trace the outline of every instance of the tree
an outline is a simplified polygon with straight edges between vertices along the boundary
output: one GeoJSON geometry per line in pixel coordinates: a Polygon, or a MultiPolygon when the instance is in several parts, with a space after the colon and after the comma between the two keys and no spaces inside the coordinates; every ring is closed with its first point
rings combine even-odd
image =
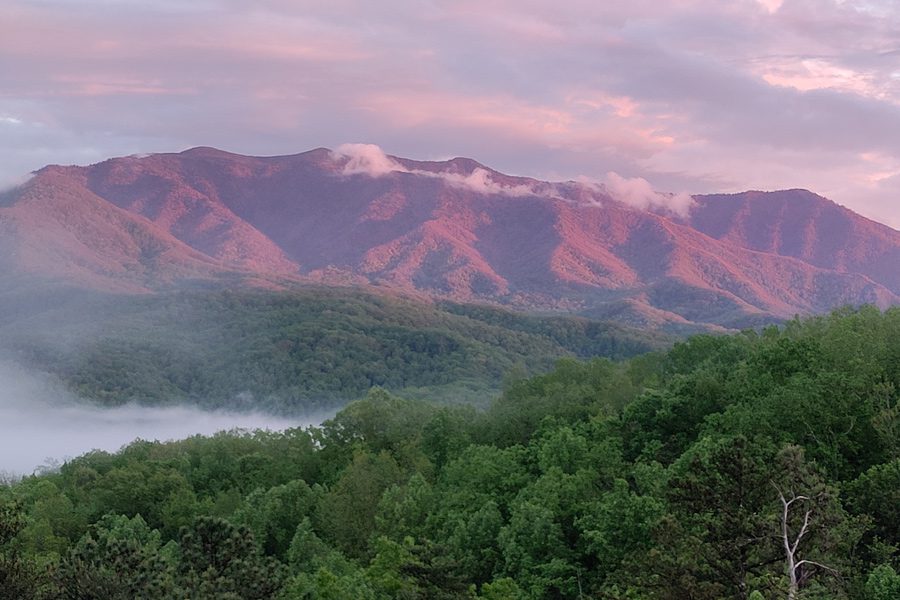
{"type": "Polygon", "coordinates": [[[498,540],[504,560],[503,572],[516,580],[535,597],[571,597],[577,589],[578,568],[573,563],[573,553],[566,545],[562,528],[551,507],[528,500],[514,502],[509,524],[501,530],[498,540]]]}
{"type": "Polygon", "coordinates": [[[749,593],[753,579],[762,575],[777,558],[777,548],[772,539],[770,493],[771,464],[776,450],[764,440],[750,440],[742,436],[715,438],[706,436],[692,446],[670,469],[672,476],[669,483],[668,498],[673,519],[659,532],[661,545],[659,558],[665,562],[667,544],[675,544],[668,554],[686,553],[680,566],[668,565],[673,570],[682,570],[685,576],[691,573],[708,588],[709,594],[745,599],[749,593]]]}
{"type": "Polygon", "coordinates": [[[787,579],[787,599],[792,600],[818,575],[830,576],[831,597],[842,597],[844,593],[838,570],[841,562],[851,555],[851,550],[861,537],[864,527],[860,520],[849,517],[845,512],[834,489],[827,485],[814,464],[806,462],[802,448],[788,444],[779,452],[775,462],[775,468],[779,481],[771,481],[779,499],[779,542],[783,550],[784,572],[787,579]]]}
{"type": "Polygon", "coordinates": [[[889,565],[880,565],[873,570],[869,575],[866,581],[865,588],[865,596],[866,600],[895,600],[900,597],[900,575],[889,565]]]}
{"type": "Polygon", "coordinates": [[[311,574],[301,573],[288,582],[281,594],[278,596],[278,600],[376,600],[376,594],[360,570],[352,570],[348,572],[335,573],[330,568],[322,567],[311,574]]]}
{"type": "Polygon", "coordinates": [[[380,501],[375,519],[377,532],[395,541],[400,541],[406,537],[424,537],[426,521],[429,513],[435,505],[435,494],[433,488],[422,475],[416,473],[405,484],[392,486],[385,491],[380,501]]]}
{"type": "Polygon", "coordinates": [[[321,494],[321,487],[310,488],[303,480],[297,480],[265,490],[260,488],[251,493],[247,498],[244,506],[235,513],[233,520],[249,527],[265,553],[283,559],[287,552],[298,526],[312,511],[321,494]]]}
{"type": "Polygon", "coordinates": [[[246,527],[234,525],[222,519],[209,517],[198,517],[190,528],[182,528],[180,572],[182,584],[191,598],[203,598],[253,600],[269,600],[277,594],[283,585],[283,569],[274,558],[263,556],[250,530],[246,527]]]}
{"type": "Polygon", "coordinates": [[[13,545],[13,541],[26,525],[21,503],[14,501],[0,504],[0,598],[34,598],[39,582],[39,578],[35,566],[26,560],[13,545]]]}
{"type": "Polygon", "coordinates": [[[871,528],[869,534],[879,542],[895,548],[900,546],[900,530],[897,525],[900,521],[900,458],[875,466],[861,474],[856,480],[845,485],[848,507],[854,514],[866,516],[871,519],[871,528]]]}
{"type": "Polygon", "coordinates": [[[337,483],[321,498],[317,512],[318,522],[327,541],[334,544],[349,556],[359,558],[366,554],[369,538],[375,528],[375,517],[382,494],[391,486],[401,481],[401,471],[396,462],[386,451],[378,454],[360,452],[355,455],[353,461],[343,472],[337,483]]]}
{"type": "Polygon", "coordinates": [[[86,534],[78,542],[61,561],[54,577],[59,590],[59,597],[68,600],[150,600],[165,597],[176,597],[177,586],[174,577],[174,566],[171,553],[163,550],[159,532],[149,528],[140,515],[130,518],[119,515],[106,515],[86,534]]]}
{"type": "Polygon", "coordinates": [[[787,600],[794,600],[801,589],[815,573],[817,569],[836,575],[837,571],[819,562],[806,559],[800,559],[799,555],[800,545],[804,538],[809,533],[810,519],[813,513],[812,505],[813,499],[807,496],[795,494],[792,490],[787,497],[776,485],[782,506],[781,527],[781,538],[784,549],[787,577],[789,581],[787,600]],[[802,524],[799,531],[793,532],[790,525],[795,505],[802,506],[803,513],[802,524]]]}
{"type": "Polygon", "coordinates": [[[650,496],[636,494],[630,490],[626,481],[621,479],[615,481],[613,489],[606,493],[597,501],[588,506],[586,514],[576,522],[581,531],[586,550],[596,561],[596,569],[602,578],[617,569],[623,561],[634,554],[646,552],[651,543],[651,533],[664,514],[665,505],[661,499],[650,496]]]}

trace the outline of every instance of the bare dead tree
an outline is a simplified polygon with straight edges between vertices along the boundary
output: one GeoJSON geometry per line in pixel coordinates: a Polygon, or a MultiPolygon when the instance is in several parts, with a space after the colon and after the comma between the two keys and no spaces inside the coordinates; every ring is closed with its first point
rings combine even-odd
{"type": "Polygon", "coordinates": [[[808,504],[813,501],[810,497],[796,494],[790,490],[790,499],[773,483],[777,491],[782,504],[781,527],[781,536],[784,548],[787,574],[789,582],[788,593],[788,600],[796,600],[799,591],[812,576],[817,568],[821,569],[834,575],[838,575],[837,571],[819,562],[799,558],[798,553],[801,543],[810,530],[810,520],[814,509],[808,504]],[[795,536],[790,532],[790,519],[792,507],[796,504],[807,504],[802,524],[795,536]]]}

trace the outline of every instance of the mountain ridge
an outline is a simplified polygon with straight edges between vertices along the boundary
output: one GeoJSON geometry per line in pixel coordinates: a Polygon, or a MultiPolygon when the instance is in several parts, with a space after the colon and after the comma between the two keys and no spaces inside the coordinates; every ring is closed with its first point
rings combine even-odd
{"type": "Polygon", "coordinates": [[[661,327],[686,322],[728,327],[828,310],[841,305],[869,303],[884,307],[900,302],[900,233],[806,190],[695,195],[688,211],[680,210],[666,194],[636,200],[607,186],[574,182],[551,182],[503,174],[462,156],[444,161],[419,161],[386,155],[373,146],[353,145],[332,150],[320,148],[293,155],[250,157],[201,146],[183,152],[114,158],[89,166],[47,166],[0,203],[0,272],[45,274],[95,287],[150,292],[191,280],[287,286],[311,282],[339,285],[372,285],[460,301],[487,302],[531,310],[612,314],[626,323],[661,327]]]}

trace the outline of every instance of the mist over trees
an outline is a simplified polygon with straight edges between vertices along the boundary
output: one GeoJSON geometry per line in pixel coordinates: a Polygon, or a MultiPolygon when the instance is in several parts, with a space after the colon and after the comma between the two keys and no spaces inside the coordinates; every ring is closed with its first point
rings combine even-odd
{"type": "Polygon", "coordinates": [[[493,307],[428,302],[341,289],[312,287],[293,291],[244,290],[240,291],[202,290],[144,296],[105,295],[80,291],[65,294],[53,289],[44,296],[0,291],[0,354],[31,369],[52,374],[74,395],[102,406],[191,404],[210,409],[264,410],[293,416],[336,409],[377,386],[405,396],[440,402],[466,402],[486,406],[508,372],[516,370],[531,374],[549,370],[563,356],[625,358],[662,347],[672,340],[668,336],[576,317],[529,316],[493,307]]]}
{"type": "Polygon", "coordinates": [[[0,477],[14,478],[42,469],[50,468],[68,458],[96,449],[115,451],[137,438],[165,440],[180,439],[198,434],[208,434],[237,428],[277,430],[320,422],[335,412],[310,413],[303,416],[280,417],[258,411],[242,412],[219,410],[212,411],[184,405],[144,406],[133,403],[112,407],[97,406],[78,399],[57,380],[25,369],[20,366],[0,361],[0,477]]]}
{"type": "Polygon", "coordinates": [[[275,433],[226,433],[168,443],[137,441],[115,454],[95,452],[67,462],[58,470],[0,488],[0,598],[44,598],[513,599],[572,598],[691,600],[782,598],[884,600],[900,597],[900,311],[863,308],[728,336],[697,335],[667,350],[623,361],[562,359],[547,375],[508,377],[503,392],[484,410],[403,398],[377,388],[318,427],[297,428],[275,433]]]}

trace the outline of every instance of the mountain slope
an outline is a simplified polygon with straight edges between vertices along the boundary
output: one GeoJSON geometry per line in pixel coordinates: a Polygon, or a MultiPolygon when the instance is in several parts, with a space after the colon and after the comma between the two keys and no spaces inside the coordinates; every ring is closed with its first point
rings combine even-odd
{"type": "Polygon", "coordinates": [[[184,243],[147,220],[112,205],[83,186],[74,183],[68,172],[50,168],[24,186],[11,205],[0,208],[0,270],[7,275],[13,274],[23,277],[37,274],[51,279],[76,280],[88,287],[133,291],[139,291],[149,286],[164,287],[176,281],[209,277],[221,269],[221,265],[207,255],[193,250],[184,243]]]}
{"type": "Polygon", "coordinates": [[[678,327],[692,322],[738,327],[769,319],[822,311],[844,304],[873,303],[883,307],[900,301],[900,232],[865,219],[818,196],[801,190],[721,196],[698,196],[689,217],[638,209],[619,201],[601,186],[546,182],[503,175],[469,159],[429,162],[320,149],[292,156],[246,157],[204,147],[179,153],[117,158],[87,167],[48,167],[0,206],[0,226],[20,232],[3,238],[8,252],[44,244],[43,252],[64,258],[57,263],[45,258],[17,267],[82,282],[87,286],[155,290],[187,278],[214,279],[259,275],[266,281],[378,285],[461,301],[486,301],[528,309],[578,311],[643,325],[678,327]],[[137,242],[108,244],[117,235],[132,240],[135,228],[166,250],[153,251],[151,267],[137,242]],[[67,227],[80,242],[75,245],[48,226],[74,210],[84,216],[67,227]],[[117,234],[93,231],[111,218],[117,234]],[[22,220],[25,205],[33,221],[22,220]]]}
{"type": "Polygon", "coordinates": [[[786,190],[777,192],[745,192],[740,194],[696,196],[697,205],[691,214],[690,225],[708,235],[750,249],[797,258],[818,267],[843,273],[859,273],[879,282],[896,294],[900,292],[900,249],[897,231],[861,216],[822,197],[805,190],[786,190]]]}

